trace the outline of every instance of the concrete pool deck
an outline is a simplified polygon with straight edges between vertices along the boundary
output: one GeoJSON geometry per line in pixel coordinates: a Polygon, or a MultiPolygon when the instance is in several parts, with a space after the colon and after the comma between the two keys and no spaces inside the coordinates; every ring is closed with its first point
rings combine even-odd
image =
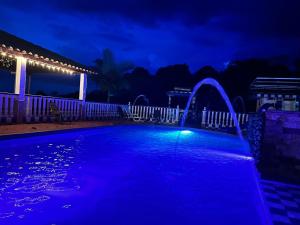
{"type": "Polygon", "coordinates": [[[123,123],[120,121],[71,121],[73,122],[53,123],[42,123],[26,124],[22,124],[0,125],[0,136],[12,135],[17,134],[25,134],[42,132],[53,131],[65,130],[81,128],[89,128],[103,126],[108,126],[123,123]]]}

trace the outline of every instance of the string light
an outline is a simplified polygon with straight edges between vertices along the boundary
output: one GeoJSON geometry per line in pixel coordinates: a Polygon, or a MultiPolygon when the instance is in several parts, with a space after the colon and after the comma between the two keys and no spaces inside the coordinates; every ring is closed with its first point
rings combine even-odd
{"type": "Polygon", "coordinates": [[[9,68],[13,66],[13,60],[7,57],[4,56],[6,56],[5,54],[1,54],[0,60],[0,64],[4,67],[9,68]]]}
{"type": "Polygon", "coordinates": [[[0,52],[2,57],[16,58],[19,56],[26,58],[29,65],[36,66],[40,66],[43,68],[47,67],[46,68],[50,70],[56,71],[60,71],[64,73],[71,74],[86,72],[92,74],[98,74],[94,72],[89,70],[68,64],[53,60],[43,56],[39,56],[38,54],[34,54],[31,52],[27,53],[25,50],[21,51],[20,49],[16,48],[15,49],[11,46],[7,47],[6,45],[2,44],[0,47],[0,52]],[[59,64],[62,66],[52,65],[54,64],[59,64]],[[25,57],[28,56],[30,57],[25,57]],[[43,61],[45,62],[40,62],[43,61]]]}

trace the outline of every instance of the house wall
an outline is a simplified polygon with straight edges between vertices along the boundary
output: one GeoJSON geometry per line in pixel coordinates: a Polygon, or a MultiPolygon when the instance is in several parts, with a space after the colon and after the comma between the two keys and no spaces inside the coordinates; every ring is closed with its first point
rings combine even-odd
{"type": "Polygon", "coordinates": [[[276,108],[285,111],[299,111],[299,96],[293,95],[287,95],[263,94],[258,94],[257,97],[257,111],[263,105],[268,103],[269,104],[273,104],[275,109],[276,108]]]}

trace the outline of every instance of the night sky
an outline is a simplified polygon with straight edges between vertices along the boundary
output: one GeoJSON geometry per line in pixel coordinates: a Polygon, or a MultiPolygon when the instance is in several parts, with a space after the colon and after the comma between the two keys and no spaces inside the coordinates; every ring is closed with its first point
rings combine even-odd
{"type": "Polygon", "coordinates": [[[193,71],[205,65],[212,65],[221,70],[230,60],[254,57],[273,58],[288,61],[300,56],[300,0],[272,0],[268,1],[258,0],[201,0],[197,1],[177,0],[108,0],[104,1],[98,0],[47,0],[41,1],[35,0],[25,1],[1,0],[0,28],[32,42],[40,45],[85,64],[90,65],[96,57],[100,57],[103,49],[108,48],[112,49],[119,60],[127,59],[133,61],[135,65],[143,66],[153,71],[162,66],[179,63],[187,63],[193,71]]]}

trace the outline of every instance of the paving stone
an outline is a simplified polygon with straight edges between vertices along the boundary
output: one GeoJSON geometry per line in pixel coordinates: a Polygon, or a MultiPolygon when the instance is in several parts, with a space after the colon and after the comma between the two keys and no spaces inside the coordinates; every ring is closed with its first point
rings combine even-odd
{"type": "Polygon", "coordinates": [[[277,182],[266,180],[262,180],[261,183],[262,191],[265,197],[265,200],[272,218],[274,225],[285,225],[289,224],[296,225],[300,225],[300,200],[299,196],[300,190],[300,186],[293,185],[277,182]]]}

